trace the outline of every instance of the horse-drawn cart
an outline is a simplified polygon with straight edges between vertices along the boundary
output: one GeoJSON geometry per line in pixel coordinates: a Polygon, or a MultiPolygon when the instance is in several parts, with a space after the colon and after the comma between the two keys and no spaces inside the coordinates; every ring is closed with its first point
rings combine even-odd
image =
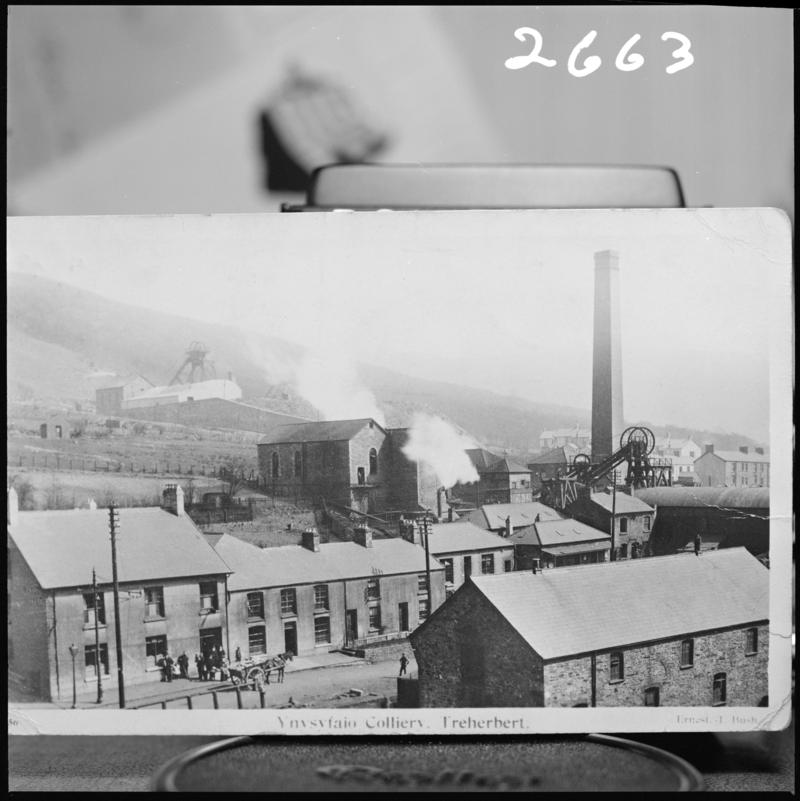
{"type": "Polygon", "coordinates": [[[265,654],[247,658],[239,662],[232,663],[227,667],[231,682],[235,685],[246,683],[251,683],[255,686],[270,683],[270,673],[277,673],[277,681],[282,683],[286,663],[292,659],[293,653],[285,653],[273,656],[265,654]]]}

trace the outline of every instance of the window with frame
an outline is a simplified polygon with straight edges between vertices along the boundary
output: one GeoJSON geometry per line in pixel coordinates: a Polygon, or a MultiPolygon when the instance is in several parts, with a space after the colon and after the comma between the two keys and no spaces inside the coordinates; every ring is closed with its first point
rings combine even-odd
{"type": "MultiPolygon", "coordinates": [[[[84,624],[93,627],[95,624],[95,594],[91,592],[83,594],[84,604],[84,624]]],[[[97,624],[101,626],[106,625],[106,619],[104,593],[98,591],[96,599],[97,624]]]]}
{"type": "Polygon", "coordinates": [[[279,455],[277,451],[273,451],[271,458],[271,472],[272,478],[278,478],[280,473],[280,462],[279,455]]]}
{"type": "Polygon", "coordinates": [[[294,454],[294,477],[301,477],[302,473],[302,457],[301,452],[297,451],[294,454]]]}
{"type": "Polygon", "coordinates": [[[370,606],[368,610],[369,614],[369,630],[372,632],[380,631],[381,627],[381,610],[380,605],[376,604],[370,606]]]}
{"type": "Polygon", "coordinates": [[[330,631],[330,616],[320,616],[314,618],[314,626],[315,644],[320,645],[325,644],[329,644],[331,640],[330,631]]]}
{"type": "Polygon", "coordinates": [[[643,530],[647,532],[651,531],[651,516],[647,515],[643,517],[643,530]]]}
{"type": "Polygon", "coordinates": [[[367,599],[369,600],[380,599],[380,586],[379,579],[375,578],[371,578],[373,579],[368,579],[366,591],[367,599]]]}
{"type": "Polygon", "coordinates": [[[378,456],[376,448],[372,448],[369,452],[369,471],[370,475],[375,475],[378,471],[378,456]]]}
{"type": "Polygon", "coordinates": [[[454,583],[454,578],[453,559],[452,558],[448,559],[441,559],[439,560],[444,567],[445,571],[445,582],[450,584],[454,583]]]}
{"type": "Polygon", "coordinates": [[[628,519],[625,517],[621,517],[619,520],[619,533],[627,533],[628,529],[628,519]]]}
{"type": "MultiPolygon", "coordinates": [[[[97,651],[94,644],[84,647],[85,677],[88,679],[97,677],[97,651]]],[[[99,645],[99,658],[101,675],[109,675],[108,646],[105,642],[99,645]]]]}
{"type": "Polygon", "coordinates": [[[163,618],[165,614],[164,596],[163,587],[147,587],[144,589],[145,601],[145,614],[146,618],[163,618]]]}
{"type": "Polygon", "coordinates": [[[281,614],[286,615],[292,615],[297,613],[296,591],[295,588],[285,588],[280,591],[281,614]]]}
{"type": "Polygon", "coordinates": [[[248,651],[250,656],[266,654],[266,628],[263,624],[258,626],[250,626],[248,629],[248,651]]]}
{"type": "Polygon", "coordinates": [[[513,570],[513,561],[514,560],[508,559],[504,561],[504,572],[512,572],[513,570]]]}
{"type": "Polygon", "coordinates": [[[427,583],[426,574],[418,574],[418,581],[417,585],[418,593],[423,593],[427,592],[427,583]]]}
{"type": "Polygon", "coordinates": [[[727,698],[727,678],[726,673],[716,673],[713,678],[713,705],[722,705],[726,704],[727,698]]]}
{"type": "Polygon", "coordinates": [[[248,618],[264,618],[264,598],[262,592],[251,592],[247,594],[247,612],[248,618]]]}
{"type": "Polygon", "coordinates": [[[427,619],[429,615],[429,604],[427,598],[420,598],[418,601],[418,618],[420,623],[427,619]]]}
{"type": "Polygon", "coordinates": [[[619,652],[612,652],[609,657],[609,673],[610,681],[615,682],[619,682],[624,680],[624,656],[622,652],[618,651],[619,652]]]}
{"type": "Polygon", "coordinates": [[[694,640],[690,638],[681,641],[681,645],[680,666],[683,668],[692,667],[694,663],[694,640]]]}
{"type": "Polygon", "coordinates": [[[493,574],[495,571],[495,555],[491,553],[489,554],[483,554],[481,557],[481,569],[483,574],[493,574]]]}
{"type": "Polygon", "coordinates": [[[746,630],[745,636],[746,638],[746,654],[750,655],[755,654],[758,650],[758,628],[751,628],[746,630]]]}
{"type": "Polygon", "coordinates": [[[216,582],[201,582],[199,586],[200,594],[200,608],[202,613],[211,613],[217,611],[218,607],[218,586],[216,582]]]}
{"type": "Polygon", "coordinates": [[[327,611],[329,608],[329,592],[327,584],[314,585],[314,591],[315,611],[327,611]]]}
{"type": "Polygon", "coordinates": [[[168,644],[166,635],[158,635],[145,638],[147,666],[151,668],[157,667],[157,660],[167,654],[168,644]]]}
{"type": "Polygon", "coordinates": [[[645,689],[644,698],[644,705],[647,706],[656,707],[660,705],[660,688],[655,686],[653,687],[649,687],[645,689]]]}

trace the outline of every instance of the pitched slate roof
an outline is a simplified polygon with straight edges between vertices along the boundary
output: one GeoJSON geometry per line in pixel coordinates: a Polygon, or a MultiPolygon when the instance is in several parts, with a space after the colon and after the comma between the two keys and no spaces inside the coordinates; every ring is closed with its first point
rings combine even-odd
{"type": "Polygon", "coordinates": [[[528,463],[528,467],[532,469],[534,465],[547,464],[571,464],[574,457],[578,452],[577,446],[570,444],[564,446],[551,449],[535,457],[528,463]]]}
{"type": "Polygon", "coordinates": [[[611,493],[592,493],[590,497],[592,502],[611,512],[613,506],[615,515],[653,512],[655,510],[638,497],[629,495],[623,492],[617,492],[615,501],[611,493]]]}
{"type": "Polygon", "coordinates": [[[699,558],[691,553],[545,570],[539,573],[521,572],[471,577],[472,584],[506,619],[527,643],[546,660],[680,636],[721,628],[750,624],[768,619],[769,570],[743,547],[704,552],[699,558]]]}
{"type": "Polygon", "coordinates": [[[744,453],[740,451],[727,451],[715,449],[713,452],[703,453],[698,459],[708,456],[716,456],[725,461],[731,462],[770,463],[770,456],[767,454],[761,454],[753,452],[744,453]]]}
{"type": "Polygon", "coordinates": [[[483,470],[497,460],[497,455],[490,452],[482,448],[477,448],[473,449],[466,449],[465,452],[470,459],[476,469],[483,470]]]}
{"type": "MultiPolygon", "coordinates": [[[[233,591],[287,586],[390,575],[426,572],[425,553],[422,547],[398,538],[374,540],[371,549],[354,542],[322,543],[318,553],[299,545],[261,548],[225,534],[215,544],[215,550],[233,573],[228,582],[229,589],[233,591]]],[[[442,570],[443,566],[431,557],[431,570],[442,570]]]]}
{"type": "Polygon", "coordinates": [[[610,540],[610,535],[597,529],[573,519],[564,519],[560,520],[541,521],[512,533],[508,540],[515,544],[524,544],[539,545],[546,547],[559,544],[576,543],[584,543],[599,540],[610,540]]]}
{"type": "Polygon", "coordinates": [[[486,473],[502,473],[506,474],[515,473],[531,473],[530,469],[518,463],[511,461],[507,457],[502,457],[483,469],[479,472],[486,473]]]}
{"type": "Polygon", "coordinates": [[[429,538],[429,552],[435,555],[495,548],[510,548],[511,544],[508,540],[465,520],[464,522],[433,524],[429,538]]]}
{"type": "Polygon", "coordinates": [[[667,507],[709,507],[742,508],[770,508],[769,488],[750,487],[746,488],[704,487],[674,487],[643,488],[635,491],[637,497],[652,506],[667,507]]]}
{"type": "Polygon", "coordinates": [[[542,519],[561,519],[561,515],[555,510],[539,502],[526,502],[524,503],[514,503],[492,504],[483,505],[478,512],[472,513],[469,518],[476,524],[494,530],[505,527],[507,517],[511,517],[512,528],[531,525],[535,522],[537,515],[542,519]]]}
{"type": "MultiPolygon", "coordinates": [[[[91,583],[92,567],[96,569],[99,583],[110,583],[112,579],[111,553],[108,512],[103,509],[90,510],[44,511],[19,512],[17,521],[9,527],[9,534],[43,589],[83,586],[91,583]]],[[[157,507],[147,508],[120,508],[116,540],[119,582],[126,582],[225,574],[229,570],[187,515],[179,517],[157,507]]]]}
{"type": "Polygon", "coordinates": [[[259,444],[347,441],[353,438],[367,425],[371,422],[383,430],[377,423],[369,418],[334,421],[314,421],[302,423],[284,424],[271,429],[261,440],[259,444]]]}

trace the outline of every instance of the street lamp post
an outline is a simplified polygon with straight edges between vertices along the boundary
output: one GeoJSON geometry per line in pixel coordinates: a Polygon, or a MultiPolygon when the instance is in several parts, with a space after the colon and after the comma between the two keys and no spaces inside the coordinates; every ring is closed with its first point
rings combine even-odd
{"type": "Polygon", "coordinates": [[[73,691],[73,696],[72,709],[76,709],[76,674],[75,659],[78,652],[78,648],[77,648],[74,643],[69,646],[69,650],[72,658],[72,669],[73,691]]]}

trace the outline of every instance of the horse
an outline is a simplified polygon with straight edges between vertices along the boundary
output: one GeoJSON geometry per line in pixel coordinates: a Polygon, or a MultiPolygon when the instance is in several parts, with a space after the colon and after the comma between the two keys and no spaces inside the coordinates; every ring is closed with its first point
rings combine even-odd
{"type": "Polygon", "coordinates": [[[270,683],[269,679],[270,675],[273,671],[277,673],[277,682],[282,683],[284,679],[285,664],[293,659],[294,653],[286,651],[267,661],[263,667],[266,679],[266,684],[270,683]]]}

